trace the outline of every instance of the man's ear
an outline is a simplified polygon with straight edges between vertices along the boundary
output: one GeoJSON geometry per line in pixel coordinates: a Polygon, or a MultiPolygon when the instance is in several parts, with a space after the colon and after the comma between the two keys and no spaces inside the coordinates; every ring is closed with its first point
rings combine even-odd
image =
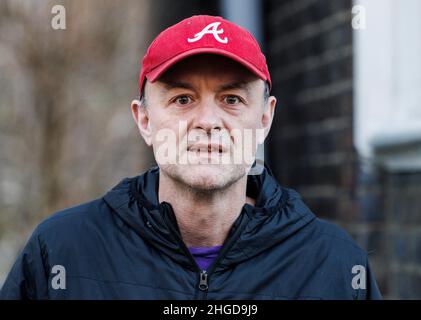
{"type": "Polygon", "coordinates": [[[133,118],[139,130],[139,131],[147,145],[150,146],[152,145],[152,135],[148,110],[138,99],[134,99],[131,104],[131,109],[133,118]]]}
{"type": "MultiPolygon", "coordinates": [[[[264,139],[266,139],[271,127],[275,111],[275,109],[277,101],[276,97],[272,96],[271,95],[265,103],[264,109],[261,120],[262,129],[264,130],[264,139]]],[[[259,141],[259,143],[263,143],[265,141],[259,141]]]]}

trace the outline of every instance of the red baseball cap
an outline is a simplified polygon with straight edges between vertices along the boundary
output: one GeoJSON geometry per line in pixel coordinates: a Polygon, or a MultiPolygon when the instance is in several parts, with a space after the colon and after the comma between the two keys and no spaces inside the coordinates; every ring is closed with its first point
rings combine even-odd
{"type": "Polygon", "coordinates": [[[257,76],[263,80],[268,82],[270,89],[272,85],[265,57],[261,50],[259,45],[254,37],[245,29],[218,16],[198,15],[186,19],[166,29],[158,35],[148,48],[142,62],[142,68],[139,81],[139,88],[141,92],[146,79],[151,82],[157,80],[165,71],[178,62],[188,57],[195,55],[204,53],[222,55],[238,62],[248,69],[257,76]]]}

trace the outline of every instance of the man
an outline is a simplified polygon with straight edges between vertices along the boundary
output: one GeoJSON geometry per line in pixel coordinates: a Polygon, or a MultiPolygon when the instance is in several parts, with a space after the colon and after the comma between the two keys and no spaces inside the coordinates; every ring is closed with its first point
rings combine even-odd
{"type": "Polygon", "coordinates": [[[263,142],[270,129],[277,99],[269,94],[271,81],[264,56],[254,38],[244,29],[219,17],[193,16],[163,31],[150,46],[144,58],[139,82],[140,98],[132,102],[131,109],[135,122],[145,142],[152,147],[158,166],[136,177],[124,179],[102,198],[56,213],[38,226],[14,265],[1,291],[1,298],[62,299],[364,299],[381,298],[370,268],[366,254],[338,227],[318,219],[304,204],[296,192],[280,186],[266,166],[259,174],[250,175],[254,161],[245,159],[245,151],[250,151],[254,160],[257,146],[263,142]]]}

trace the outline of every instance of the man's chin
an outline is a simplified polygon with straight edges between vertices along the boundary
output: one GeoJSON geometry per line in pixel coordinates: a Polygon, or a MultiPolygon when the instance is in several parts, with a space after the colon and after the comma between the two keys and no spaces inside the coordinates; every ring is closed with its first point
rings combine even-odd
{"type": "Polygon", "coordinates": [[[176,168],[172,167],[169,171],[164,169],[171,177],[188,186],[199,191],[208,191],[225,189],[237,181],[243,176],[245,175],[245,169],[239,166],[229,165],[201,164],[192,164],[188,165],[180,165],[176,168]]]}
{"type": "Polygon", "coordinates": [[[203,164],[187,165],[185,169],[184,179],[192,188],[204,190],[211,190],[222,189],[226,187],[230,183],[232,179],[232,166],[227,165],[203,164]]]}

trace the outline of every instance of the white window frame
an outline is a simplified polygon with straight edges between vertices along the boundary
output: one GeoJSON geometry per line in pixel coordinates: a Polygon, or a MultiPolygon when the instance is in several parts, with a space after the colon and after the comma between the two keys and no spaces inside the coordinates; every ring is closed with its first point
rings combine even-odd
{"type": "Polygon", "coordinates": [[[353,29],[354,53],[354,140],[357,151],[361,157],[378,159],[391,171],[421,170],[421,0],[360,0],[354,1],[354,5],[361,5],[365,10],[366,29],[353,29]]]}

